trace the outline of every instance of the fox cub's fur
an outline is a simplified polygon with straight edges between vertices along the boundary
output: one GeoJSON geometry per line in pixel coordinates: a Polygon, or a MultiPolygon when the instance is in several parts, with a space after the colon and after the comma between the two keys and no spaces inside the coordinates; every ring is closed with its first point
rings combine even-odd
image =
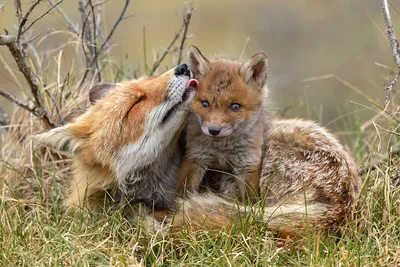
{"type": "MultiPolygon", "coordinates": [[[[266,60],[264,54],[257,54],[244,63],[223,59],[207,60],[196,47],[191,46],[188,55],[188,65],[198,79],[200,84],[193,105],[193,113],[189,119],[187,129],[187,149],[180,172],[178,190],[182,191],[186,187],[197,190],[201,182],[226,197],[243,197],[243,184],[250,190],[247,195],[254,199],[260,192],[260,198],[266,206],[262,217],[271,229],[277,229],[281,236],[294,236],[303,232],[307,224],[313,229],[322,229],[335,228],[350,215],[357,199],[361,185],[354,161],[334,136],[313,122],[297,119],[287,120],[268,117],[265,100],[266,92],[265,82],[267,75],[266,60]],[[216,168],[223,171],[233,172],[234,175],[206,175],[207,181],[201,181],[208,168],[216,168]],[[215,125],[220,131],[221,137],[209,133],[215,125]],[[240,109],[232,108],[234,103],[239,103],[240,109]]],[[[185,207],[187,214],[209,213],[205,222],[213,227],[230,224],[232,213],[223,212],[229,204],[221,199],[207,202],[207,206],[198,202],[195,197],[186,201],[185,207]]]]}
{"type": "Polygon", "coordinates": [[[192,106],[193,112],[189,118],[187,125],[187,144],[185,157],[180,170],[178,183],[180,192],[185,190],[197,191],[207,170],[212,169],[232,173],[237,177],[240,198],[243,202],[249,197],[253,202],[257,200],[259,191],[260,169],[263,138],[263,134],[266,123],[265,101],[267,73],[267,59],[263,53],[256,54],[249,60],[243,63],[221,59],[209,62],[196,47],[191,46],[188,53],[188,65],[198,78],[202,80],[198,93],[192,106]]]}
{"type": "Polygon", "coordinates": [[[38,141],[43,144],[73,157],[73,176],[66,202],[68,206],[92,206],[102,202],[98,199],[104,197],[105,190],[111,189],[117,192],[132,203],[141,202],[152,208],[159,210],[170,208],[174,201],[178,168],[181,158],[181,152],[178,148],[178,138],[185,122],[189,111],[189,105],[194,97],[194,90],[197,86],[197,80],[190,80],[190,72],[184,63],[160,76],[124,82],[120,84],[105,84],[96,86],[90,91],[89,96],[93,105],[73,122],[63,126],[33,137],[38,141]]]}

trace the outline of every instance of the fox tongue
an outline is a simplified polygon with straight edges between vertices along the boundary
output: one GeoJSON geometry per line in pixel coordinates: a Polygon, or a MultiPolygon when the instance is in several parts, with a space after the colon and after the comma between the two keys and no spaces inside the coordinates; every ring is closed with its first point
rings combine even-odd
{"type": "Polygon", "coordinates": [[[187,84],[185,91],[182,97],[182,101],[186,101],[189,97],[190,93],[196,90],[199,84],[199,82],[195,79],[190,79],[187,84]]]}
{"type": "Polygon", "coordinates": [[[195,79],[190,79],[187,84],[186,88],[193,87],[195,89],[199,86],[199,82],[195,79]]]}

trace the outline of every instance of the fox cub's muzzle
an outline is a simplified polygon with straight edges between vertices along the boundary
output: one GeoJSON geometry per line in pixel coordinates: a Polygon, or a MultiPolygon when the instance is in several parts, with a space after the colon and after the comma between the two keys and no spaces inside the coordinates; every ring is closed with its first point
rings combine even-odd
{"type": "Polygon", "coordinates": [[[215,136],[219,135],[221,131],[221,127],[217,125],[211,125],[213,126],[208,126],[208,131],[211,135],[215,136]]]}

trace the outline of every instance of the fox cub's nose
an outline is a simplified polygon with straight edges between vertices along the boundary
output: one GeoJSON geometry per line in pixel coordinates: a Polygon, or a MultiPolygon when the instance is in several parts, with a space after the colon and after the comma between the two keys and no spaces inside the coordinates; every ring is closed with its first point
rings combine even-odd
{"type": "Polygon", "coordinates": [[[217,126],[209,126],[208,129],[209,133],[214,136],[216,136],[220,133],[221,129],[221,127],[217,126]]]}
{"type": "Polygon", "coordinates": [[[185,64],[182,64],[178,65],[175,69],[174,74],[178,76],[183,75],[189,76],[190,78],[190,72],[187,65],[185,64]]]}

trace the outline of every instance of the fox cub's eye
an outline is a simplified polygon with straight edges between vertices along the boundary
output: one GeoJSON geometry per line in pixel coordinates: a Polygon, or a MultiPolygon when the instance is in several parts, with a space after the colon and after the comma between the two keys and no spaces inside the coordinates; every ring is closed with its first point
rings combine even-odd
{"type": "Polygon", "coordinates": [[[233,103],[230,108],[233,112],[237,112],[241,109],[241,105],[237,103],[233,103]]]}
{"type": "Polygon", "coordinates": [[[206,101],[201,101],[201,103],[202,107],[206,108],[209,107],[209,103],[206,101]]]}

